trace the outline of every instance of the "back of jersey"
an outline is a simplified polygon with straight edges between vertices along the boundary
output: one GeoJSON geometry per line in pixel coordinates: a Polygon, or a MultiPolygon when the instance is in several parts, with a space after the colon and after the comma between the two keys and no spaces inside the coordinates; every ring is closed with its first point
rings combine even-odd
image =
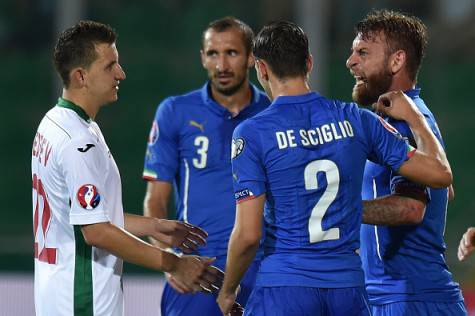
{"type": "Polygon", "coordinates": [[[278,97],[266,111],[240,125],[234,135],[233,170],[237,202],[266,193],[266,204],[264,212],[266,229],[265,254],[258,276],[257,286],[303,286],[333,288],[363,286],[364,282],[360,259],[356,251],[359,246],[359,232],[361,221],[361,187],[363,170],[367,157],[384,162],[396,170],[405,161],[407,146],[403,140],[396,137],[380,123],[376,117],[369,112],[360,110],[353,104],[348,104],[327,100],[314,92],[305,95],[278,97]]]}

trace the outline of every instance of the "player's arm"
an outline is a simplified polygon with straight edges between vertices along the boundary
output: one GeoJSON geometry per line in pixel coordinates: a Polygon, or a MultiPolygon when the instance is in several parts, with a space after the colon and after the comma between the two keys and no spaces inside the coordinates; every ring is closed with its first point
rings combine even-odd
{"type": "Polygon", "coordinates": [[[222,287],[217,300],[221,310],[225,316],[230,312],[236,298],[236,291],[243,276],[254,258],[259,245],[262,234],[262,225],[263,209],[265,201],[265,193],[253,199],[244,201],[238,204],[236,209],[236,221],[230,239],[228,247],[228,252],[226,266],[226,273],[222,287]]]}
{"type": "Polygon", "coordinates": [[[201,289],[212,289],[213,285],[218,285],[221,283],[222,273],[220,270],[210,265],[215,259],[192,256],[187,256],[179,257],[174,254],[164,251],[141,240],[124,230],[108,222],[85,225],[81,225],[81,230],[85,240],[88,245],[103,249],[117,256],[128,262],[152,269],[168,272],[185,284],[197,291],[201,289]]]}
{"type": "Polygon", "coordinates": [[[389,195],[380,197],[373,200],[363,200],[363,211],[362,220],[365,224],[394,226],[399,225],[413,225],[418,224],[423,221],[426,206],[426,202],[421,200],[405,196],[397,195],[389,195]]]}
{"type": "Polygon", "coordinates": [[[414,225],[419,224],[423,220],[428,199],[429,193],[426,187],[409,181],[401,176],[393,176],[391,179],[391,185],[392,191],[390,195],[379,197],[373,200],[363,201],[363,223],[375,225],[387,225],[391,226],[398,225],[414,225]]]}
{"type": "Polygon", "coordinates": [[[461,261],[465,260],[468,256],[474,252],[475,252],[475,227],[471,227],[467,229],[467,230],[461,238],[458,250],[458,259],[461,261]]]}
{"type": "MultiPolygon", "coordinates": [[[[172,184],[169,182],[157,180],[152,180],[147,182],[147,189],[144,201],[144,215],[165,222],[172,222],[166,220],[168,211],[168,203],[171,196],[172,188],[172,184]]],[[[170,274],[166,273],[166,277],[169,284],[178,292],[182,294],[194,292],[193,288],[188,286],[184,283],[179,281],[170,274]]],[[[195,234],[203,237],[201,241],[196,240],[190,244],[190,240],[185,239],[194,236],[183,236],[188,244],[184,244],[191,250],[196,250],[197,247],[205,244],[204,239],[208,234],[200,229],[205,234],[195,234]]],[[[160,247],[170,247],[170,243],[164,243],[163,238],[159,238],[152,236],[151,242],[160,247]]],[[[180,249],[189,253],[189,251],[182,246],[180,249]]],[[[172,221],[177,223],[181,222],[172,221]]]]}
{"type": "Polygon", "coordinates": [[[172,189],[172,185],[170,182],[157,180],[155,181],[148,181],[146,194],[144,200],[144,215],[150,217],[162,219],[166,219],[168,214],[168,203],[171,195],[172,189]]]}
{"type": "Polygon", "coordinates": [[[190,224],[178,221],[172,220],[159,219],[154,217],[141,216],[133,214],[125,214],[125,230],[138,237],[151,237],[150,239],[164,247],[172,247],[179,248],[185,253],[191,253],[197,249],[198,247],[206,244],[205,238],[207,237],[207,233],[200,228],[190,224]]]}
{"type": "Polygon", "coordinates": [[[448,201],[450,202],[454,200],[455,196],[455,194],[453,186],[454,185],[450,185],[448,189],[448,201]]]}
{"type": "Polygon", "coordinates": [[[411,130],[417,145],[417,150],[414,151],[412,157],[403,163],[398,171],[403,176],[414,181],[428,185],[435,188],[444,188],[450,186],[452,182],[452,172],[444,150],[430,129],[424,117],[417,108],[411,99],[406,96],[402,91],[394,91],[385,94],[380,97],[377,104],[377,111],[385,114],[399,120],[405,120],[411,130]]]}

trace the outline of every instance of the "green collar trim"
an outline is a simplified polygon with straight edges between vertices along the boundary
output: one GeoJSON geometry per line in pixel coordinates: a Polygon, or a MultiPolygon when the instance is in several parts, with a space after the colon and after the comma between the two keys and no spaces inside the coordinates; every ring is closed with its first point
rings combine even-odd
{"type": "Polygon", "coordinates": [[[79,106],[68,100],[64,99],[61,97],[59,97],[58,100],[57,106],[70,109],[74,111],[83,119],[87,122],[90,123],[92,120],[83,109],[79,106]]]}

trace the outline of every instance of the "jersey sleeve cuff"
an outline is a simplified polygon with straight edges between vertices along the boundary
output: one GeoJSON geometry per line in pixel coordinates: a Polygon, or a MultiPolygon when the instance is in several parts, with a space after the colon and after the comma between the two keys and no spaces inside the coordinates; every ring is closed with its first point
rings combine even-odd
{"type": "Polygon", "coordinates": [[[97,212],[97,211],[93,213],[95,214],[71,214],[69,217],[69,221],[71,225],[84,225],[100,223],[106,222],[110,222],[110,220],[106,214],[105,212],[101,211],[97,212]]]}

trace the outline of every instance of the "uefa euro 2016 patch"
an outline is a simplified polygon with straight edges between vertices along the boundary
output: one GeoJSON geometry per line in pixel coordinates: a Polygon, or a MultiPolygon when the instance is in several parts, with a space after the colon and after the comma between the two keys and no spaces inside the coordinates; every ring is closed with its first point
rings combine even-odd
{"type": "Polygon", "coordinates": [[[148,145],[154,145],[157,140],[158,140],[159,136],[159,127],[156,121],[154,120],[149,134],[148,145]]]}
{"type": "Polygon", "coordinates": [[[89,184],[85,184],[80,187],[77,193],[77,198],[79,203],[83,208],[87,210],[91,210],[95,208],[99,205],[100,201],[100,195],[95,185],[89,184]]]}
{"type": "Polygon", "coordinates": [[[233,159],[240,155],[243,152],[244,148],[245,142],[243,138],[232,139],[231,154],[231,159],[233,159]]]}
{"type": "Polygon", "coordinates": [[[242,189],[242,190],[235,192],[235,199],[237,203],[238,203],[255,198],[255,196],[252,191],[251,191],[248,189],[242,189]]]}

